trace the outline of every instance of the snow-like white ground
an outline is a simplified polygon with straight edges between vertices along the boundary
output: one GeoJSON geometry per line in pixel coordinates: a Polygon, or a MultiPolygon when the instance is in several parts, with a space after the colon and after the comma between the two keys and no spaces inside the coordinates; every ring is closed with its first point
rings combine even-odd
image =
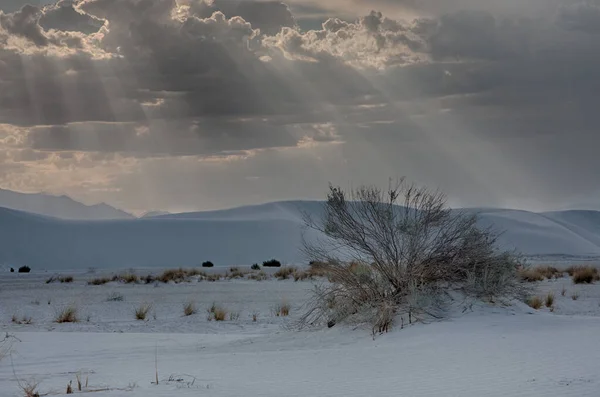
{"type": "Polygon", "coordinates": [[[78,372],[88,379],[88,390],[109,389],[93,395],[104,396],[386,396],[599,396],[600,383],[600,285],[575,286],[568,278],[540,283],[539,294],[554,292],[556,301],[553,314],[547,309],[535,311],[519,303],[506,307],[478,305],[445,321],[413,325],[372,339],[368,330],[337,326],[331,329],[297,332],[282,328],[286,320],[273,314],[271,309],[284,300],[292,303],[292,316],[298,312],[311,287],[311,282],[275,281],[238,281],[206,282],[172,285],[122,285],[86,286],[85,281],[93,275],[75,274],[76,282],[72,284],[44,284],[47,273],[26,275],[0,274],[0,331],[11,333],[21,340],[14,343],[12,357],[0,361],[0,393],[2,397],[23,396],[15,379],[40,381],[39,392],[60,396],[78,372]],[[214,302],[241,314],[238,320],[221,322],[207,321],[206,309],[214,302]],[[72,302],[78,306],[82,322],[75,324],[57,324],[52,321],[57,310],[72,302]],[[154,309],[146,322],[135,320],[132,312],[140,303],[152,303],[154,309]],[[183,317],[183,304],[190,300],[197,302],[199,314],[183,317]],[[32,317],[31,325],[16,325],[11,322],[12,315],[32,317]],[[124,301],[110,303],[107,299],[113,293],[123,294],[124,301]],[[155,386],[155,360],[158,364],[159,384],[155,386]],[[580,295],[576,301],[571,296],[575,291],[580,295]],[[259,320],[251,321],[256,311],[259,320]]]}

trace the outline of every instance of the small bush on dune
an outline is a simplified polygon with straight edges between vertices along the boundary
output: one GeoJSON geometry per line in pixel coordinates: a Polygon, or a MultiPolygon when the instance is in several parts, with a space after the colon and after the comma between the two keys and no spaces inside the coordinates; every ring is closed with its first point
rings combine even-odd
{"type": "Polygon", "coordinates": [[[589,266],[585,267],[581,267],[574,270],[572,274],[572,279],[575,284],[584,284],[582,283],[590,284],[596,281],[600,280],[600,275],[597,268],[589,266]]]}
{"type": "Polygon", "coordinates": [[[78,313],[78,308],[72,305],[64,308],[56,314],[55,323],[74,323],[79,322],[78,313]]]}
{"type": "Polygon", "coordinates": [[[275,259],[270,259],[272,260],[264,261],[262,265],[264,267],[282,267],[281,262],[275,259]]]}
{"type": "Polygon", "coordinates": [[[126,283],[126,284],[137,283],[139,282],[139,278],[136,274],[132,273],[125,273],[119,276],[119,281],[126,283]]]}
{"type": "Polygon", "coordinates": [[[563,286],[562,290],[561,291],[561,296],[565,296],[567,291],[566,289],[567,288],[563,286]]]}
{"type": "Polygon", "coordinates": [[[61,283],[72,283],[74,281],[74,277],[72,276],[63,276],[58,279],[61,283]]]}
{"type": "Polygon", "coordinates": [[[578,292],[574,292],[571,296],[572,300],[578,300],[579,296],[579,293],[578,292]]]}
{"type": "Polygon", "coordinates": [[[146,284],[151,284],[155,282],[156,280],[155,276],[151,274],[148,274],[148,275],[140,279],[142,281],[146,284]]]}
{"type": "Polygon", "coordinates": [[[210,261],[206,261],[202,263],[202,267],[205,268],[210,268],[214,267],[214,264],[210,261]]]}
{"type": "Polygon", "coordinates": [[[145,304],[141,304],[138,308],[136,308],[134,313],[137,320],[144,320],[146,319],[148,314],[152,307],[152,305],[151,304],[143,303],[145,304]]]}
{"type": "Polygon", "coordinates": [[[192,300],[184,305],[184,315],[186,316],[190,316],[197,313],[197,311],[195,303],[192,300]]]}
{"type": "Polygon", "coordinates": [[[542,307],[543,303],[543,302],[542,298],[538,297],[537,295],[526,300],[527,305],[531,307],[536,310],[540,309],[542,307]]]}
{"type": "Polygon", "coordinates": [[[31,268],[27,266],[22,266],[18,268],[18,272],[21,273],[29,273],[31,270],[31,268]]]}
{"type": "Polygon", "coordinates": [[[210,282],[213,282],[221,280],[222,276],[219,274],[211,274],[207,276],[206,277],[205,279],[210,282]]]}
{"type": "Polygon", "coordinates": [[[294,281],[303,281],[309,279],[313,279],[313,276],[311,272],[309,271],[300,271],[296,270],[298,271],[294,271],[293,275],[294,281]]]}
{"type": "Polygon", "coordinates": [[[290,278],[297,270],[295,267],[291,266],[286,266],[281,268],[274,273],[274,277],[275,277],[280,280],[286,280],[290,278]]]}
{"type": "Polygon", "coordinates": [[[33,323],[33,321],[31,317],[25,316],[19,318],[17,315],[13,315],[11,319],[12,323],[22,325],[29,325],[33,323]]]}
{"type": "Polygon", "coordinates": [[[259,270],[261,269],[259,264],[256,263],[251,266],[251,270],[259,270]]]}
{"type": "Polygon", "coordinates": [[[231,279],[245,278],[246,273],[239,268],[237,267],[231,267],[229,271],[230,272],[226,274],[226,278],[231,279]]]}
{"type": "Polygon", "coordinates": [[[544,273],[540,272],[538,268],[525,268],[527,269],[522,269],[519,271],[519,275],[523,281],[530,282],[536,282],[543,281],[545,278],[544,273]]]}
{"type": "Polygon", "coordinates": [[[184,269],[180,268],[178,269],[168,269],[164,271],[161,275],[156,278],[163,283],[167,283],[171,281],[177,283],[185,281],[187,275],[184,269]]]}

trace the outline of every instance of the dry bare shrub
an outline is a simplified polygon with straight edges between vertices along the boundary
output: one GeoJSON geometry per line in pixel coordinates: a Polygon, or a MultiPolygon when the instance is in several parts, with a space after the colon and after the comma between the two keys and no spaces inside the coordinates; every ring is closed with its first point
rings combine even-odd
{"type": "Polygon", "coordinates": [[[258,312],[253,312],[252,315],[252,320],[253,322],[257,322],[257,321],[259,314],[258,312]]]}
{"type": "Polygon", "coordinates": [[[536,310],[540,309],[541,308],[543,304],[543,300],[539,296],[536,296],[529,298],[526,300],[526,304],[536,310]]]}
{"type": "Polygon", "coordinates": [[[228,270],[230,271],[226,273],[226,278],[229,279],[234,279],[245,278],[246,272],[237,267],[232,267],[228,270]]]}
{"type": "Polygon", "coordinates": [[[549,308],[553,306],[555,295],[554,297],[554,293],[550,292],[546,295],[545,300],[545,306],[549,308]]]}
{"type": "Polygon", "coordinates": [[[19,382],[19,386],[23,393],[24,397],[40,397],[40,395],[37,389],[39,385],[39,382],[29,381],[22,382],[24,383],[19,382]]]}
{"type": "Polygon", "coordinates": [[[275,277],[280,280],[285,280],[289,278],[298,270],[294,267],[292,266],[284,266],[279,269],[274,273],[274,277],[275,277]]]}
{"type": "Polygon", "coordinates": [[[294,281],[301,281],[314,279],[313,278],[312,272],[311,274],[310,271],[303,271],[296,270],[293,274],[294,281]]]}
{"type": "Polygon", "coordinates": [[[193,315],[197,313],[197,309],[195,303],[192,301],[190,301],[184,305],[184,307],[183,311],[185,316],[189,316],[193,315]]]}
{"type": "Polygon", "coordinates": [[[520,258],[512,252],[498,250],[496,243],[498,234],[491,230],[478,227],[476,215],[446,208],[445,196],[440,193],[406,184],[402,181],[385,191],[372,187],[361,187],[348,193],[337,187],[330,186],[322,217],[314,220],[309,213],[304,215],[307,228],[320,232],[321,238],[304,239],[304,252],[328,277],[331,283],[317,286],[304,314],[296,324],[300,327],[348,321],[369,322],[379,328],[378,315],[382,307],[393,306],[396,314],[408,314],[411,319],[427,316],[443,317],[448,292],[459,291],[471,297],[487,299],[522,297],[526,289],[519,278],[520,258]]]}
{"type": "Polygon", "coordinates": [[[143,303],[138,307],[136,308],[134,313],[137,320],[144,320],[146,319],[148,314],[152,307],[152,305],[147,303],[143,303]]]}
{"type": "Polygon", "coordinates": [[[107,302],[120,302],[125,300],[125,298],[123,294],[116,292],[112,292],[107,298],[107,302]]]}
{"type": "Polygon", "coordinates": [[[89,280],[87,284],[89,285],[93,285],[97,286],[99,285],[103,285],[109,282],[113,281],[115,281],[110,278],[106,277],[98,277],[100,278],[95,278],[91,280],[89,280]]]}
{"type": "Polygon", "coordinates": [[[207,276],[206,277],[205,279],[210,282],[213,282],[221,280],[222,276],[219,274],[211,274],[207,276]]]}
{"type": "Polygon", "coordinates": [[[126,273],[119,275],[119,281],[120,281],[127,284],[137,283],[139,282],[139,278],[136,274],[132,273],[126,273]]]}
{"type": "Polygon", "coordinates": [[[229,317],[231,321],[235,321],[239,320],[240,314],[240,313],[236,311],[232,311],[231,313],[230,311],[229,317]]]}
{"type": "Polygon", "coordinates": [[[597,268],[590,266],[580,267],[573,270],[572,275],[572,279],[575,284],[584,284],[582,283],[590,284],[596,281],[600,280],[600,275],[597,268]]]}
{"type": "Polygon", "coordinates": [[[73,305],[70,305],[65,307],[56,314],[55,321],[57,323],[74,323],[79,322],[78,311],[77,307],[73,305]]]}

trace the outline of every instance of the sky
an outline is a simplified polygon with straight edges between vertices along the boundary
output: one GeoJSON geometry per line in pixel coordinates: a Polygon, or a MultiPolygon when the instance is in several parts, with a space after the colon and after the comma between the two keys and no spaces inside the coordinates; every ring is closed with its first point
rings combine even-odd
{"type": "Polygon", "coordinates": [[[346,188],[366,184],[385,186],[390,178],[402,178],[445,191],[452,206],[508,207],[538,211],[571,208],[600,209],[600,0],[290,0],[286,2],[249,0],[119,0],[45,1],[1,0],[0,10],[0,188],[29,192],[62,193],[89,204],[103,202],[134,212],[206,210],[287,199],[324,199],[329,182],[346,188]]]}

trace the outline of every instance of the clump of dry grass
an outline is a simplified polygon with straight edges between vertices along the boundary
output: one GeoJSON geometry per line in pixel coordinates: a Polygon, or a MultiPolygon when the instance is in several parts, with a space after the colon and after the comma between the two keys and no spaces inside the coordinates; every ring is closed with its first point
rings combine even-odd
{"type": "Polygon", "coordinates": [[[40,395],[37,389],[40,383],[31,381],[31,382],[27,381],[23,383],[25,384],[19,382],[19,386],[22,391],[24,395],[24,397],[40,397],[40,395]]]}
{"type": "Polygon", "coordinates": [[[554,293],[550,292],[546,295],[545,300],[545,306],[549,308],[553,306],[555,295],[554,297],[554,293]]]}
{"type": "Polygon", "coordinates": [[[72,283],[74,281],[74,277],[72,276],[63,276],[58,278],[58,280],[62,283],[72,283]]]}
{"type": "Polygon", "coordinates": [[[311,270],[305,271],[300,271],[298,270],[293,273],[294,282],[295,281],[300,281],[309,280],[313,279],[313,274],[309,271],[311,270]]]}
{"type": "Polygon", "coordinates": [[[230,271],[226,273],[226,278],[229,279],[234,279],[245,278],[247,272],[246,272],[242,270],[238,267],[232,267],[228,270],[230,271]]]}
{"type": "Polygon", "coordinates": [[[177,269],[169,269],[165,270],[162,274],[157,277],[156,276],[156,280],[166,283],[171,281],[175,283],[180,283],[188,280],[192,277],[199,276],[202,278],[207,278],[208,274],[198,269],[194,268],[190,269],[179,268],[177,269]]]}
{"type": "Polygon", "coordinates": [[[276,271],[273,276],[280,280],[285,280],[289,278],[298,270],[295,267],[291,266],[284,266],[276,271]]]}
{"type": "Polygon", "coordinates": [[[567,291],[566,287],[563,286],[562,290],[561,291],[561,296],[565,297],[563,296],[565,296],[567,291]]]}
{"type": "Polygon", "coordinates": [[[73,305],[70,305],[65,307],[60,311],[56,314],[55,321],[57,323],[74,323],[79,322],[78,311],[77,307],[73,305]]]}
{"type": "Polygon", "coordinates": [[[581,267],[577,268],[572,271],[572,279],[575,284],[584,284],[582,283],[590,284],[594,282],[600,280],[600,275],[597,268],[590,266],[581,267]]]}
{"type": "Polygon", "coordinates": [[[14,313],[11,319],[12,323],[22,325],[29,325],[33,323],[33,322],[32,318],[28,316],[19,317],[15,314],[14,313]]]}
{"type": "Polygon", "coordinates": [[[258,273],[253,273],[248,276],[248,280],[249,279],[257,281],[263,281],[268,279],[269,278],[266,272],[262,271],[256,272],[258,273]]]}
{"type": "Polygon", "coordinates": [[[257,321],[259,314],[258,312],[253,312],[252,315],[252,320],[253,322],[257,322],[257,321]]]}
{"type": "Polygon", "coordinates": [[[526,300],[526,304],[536,310],[540,309],[542,307],[543,303],[543,299],[537,296],[533,296],[535,297],[531,297],[526,300]]]}
{"type": "Polygon", "coordinates": [[[197,313],[197,309],[195,303],[192,301],[188,301],[184,306],[184,307],[183,311],[185,316],[189,316],[193,315],[197,313]]]}
{"type": "Polygon", "coordinates": [[[205,277],[205,281],[206,280],[210,282],[215,282],[221,280],[222,276],[219,274],[210,274],[205,277]]]}
{"type": "Polygon", "coordinates": [[[208,319],[209,321],[213,320],[218,321],[225,321],[227,317],[228,312],[226,308],[219,306],[215,303],[213,302],[212,306],[208,309],[208,319]]]}
{"type": "Polygon", "coordinates": [[[287,302],[286,301],[282,301],[281,303],[276,306],[275,305],[274,312],[277,317],[287,317],[289,314],[291,309],[291,305],[287,302]]]}
{"type": "Polygon", "coordinates": [[[125,273],[120,275],[119,276],[119,281],[123,282],[127,284],[138,283],[139,281],[139,276],[133,273],[125,273]]]}
{"type": "Polygon", "coordinates": [[[114,281],[110,278],[106,277],[98,277],[100,278],[95,278],[91,280],[89,280],[87,284],[89,285],[93,285],[97,286],[99,285],[103,285],[109,282],[114,281]]]}
{"type": "Polygon", "coordinates": [[[537,269],[539,268],[525,268],[527,269],[522,269],[518,272],[522,280],[528,282],[534,282],[543,281],[545,278],[544,274],[537,269]]]}
{"type": "Polygon", "coordinates": [[[144,320],[146,319],[148,314],[152,307],[152,305],[147,303],[143,303],[138,307],[136,308],[134,313],[137,320],[144,320]]]}
{"type": "Polygon", "coordinates": [[[240,315],[240,313],[236,311],[232,311],[231,313],[230,311],[229,317],[231,321],[237,321],[239,319],[240,315]]]}
{"type": "Polygon", "coordinates": [[[576,301],[576,299],[577,301],[579,297],[579,293],[578,292],[574,292],[571,296],[572,300],[576,301]]]}

